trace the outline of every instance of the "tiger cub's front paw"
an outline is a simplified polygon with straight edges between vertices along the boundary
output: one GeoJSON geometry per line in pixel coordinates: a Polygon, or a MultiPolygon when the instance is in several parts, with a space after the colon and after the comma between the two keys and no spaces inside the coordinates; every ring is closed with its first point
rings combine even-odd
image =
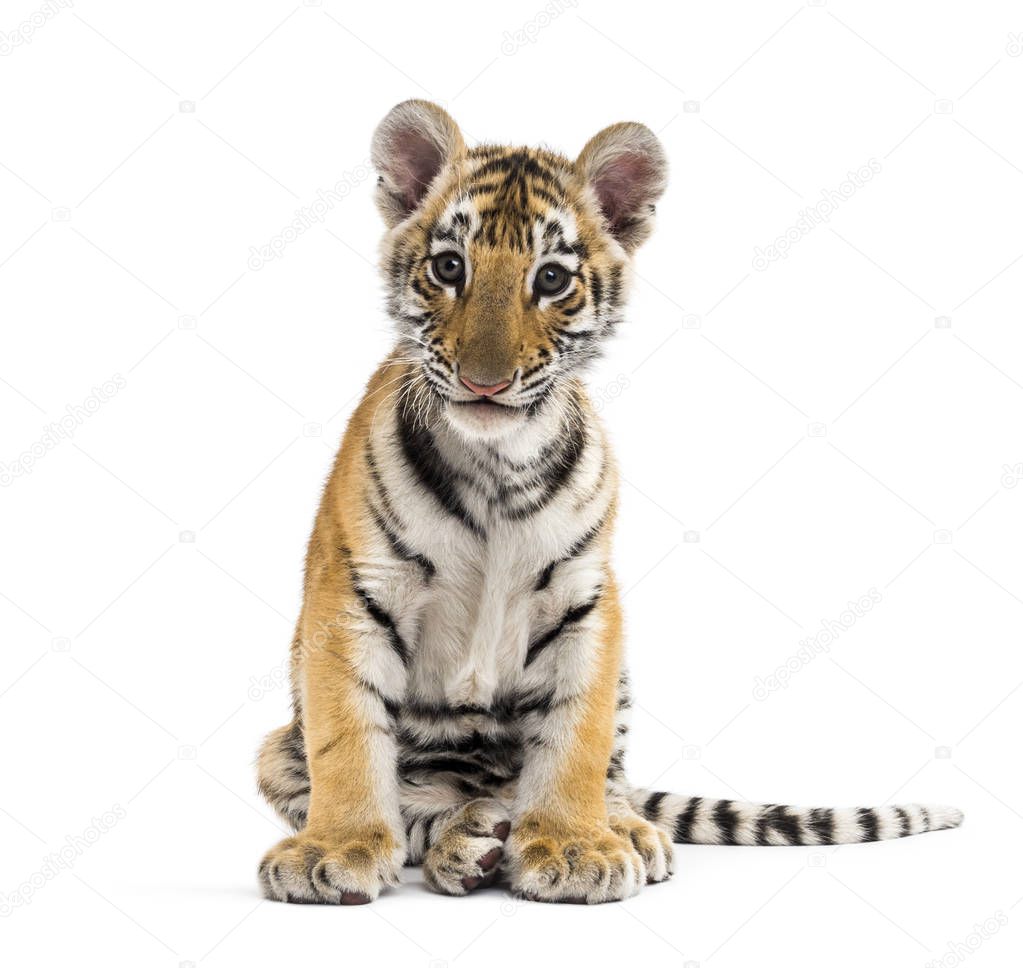
{"type": "Polygon", "coordinates": [[[369,830],[361,834],[336,840],[310,836],[304,832],[281,841],[265,855],[259,866],[259,878],[264,895],[269,899],[288,902],[350,905],[367,903],[377,897],[384,885],[396,885],[404,851],[387,830],[369,830]]]}
{"type": "Polygon", "coordinates": [[[514,829],[508,844],[508,856],[513,888],[527,899],[543,901],[594,903],[624,899],[637,893],[648,880],[647,865],[624,828],[619,832],[607,825],[570,829],[545,823],[541,820],[525,820],[514,829]]]}
{"type": "Polygon", "coordinates": [[[628,838],[643,860],[646,867],[646,883],[658,883],[671,877],[673,870],[673,850],[671,841],[667,834],[652,823],[634,812],[631,808],[626,807],[620,812],[611,814],[609,820],[612,829],[621,836],[628,838]]]}

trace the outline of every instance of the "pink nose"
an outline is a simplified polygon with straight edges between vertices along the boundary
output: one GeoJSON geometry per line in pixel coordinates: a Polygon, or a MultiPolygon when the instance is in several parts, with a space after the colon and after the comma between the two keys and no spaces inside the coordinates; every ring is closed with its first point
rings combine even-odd
{"type": "Polygon", "coordinates": [[[464,377],[460,377],[462,383],[475,394],[479,396],[488,397],[495,395],[510,386],[510,381],[503,381],[497,384],[491,385],[479,385],[469,380],[464,377]]]}

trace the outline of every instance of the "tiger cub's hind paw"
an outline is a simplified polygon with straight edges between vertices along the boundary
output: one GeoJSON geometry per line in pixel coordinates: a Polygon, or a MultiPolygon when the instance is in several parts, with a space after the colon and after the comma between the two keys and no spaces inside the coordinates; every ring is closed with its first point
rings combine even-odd
{"type": "Polygon", "coordinates": [[[453,895],[464,895],[478,888],[491,885],[498,875],[503,855],[504,842],[509,835],[510,825],[506,810],[494,800],[479,800],[468,804],[443,826],[423,861],[424,878],[429,886],[438,892],[453,895]]]}

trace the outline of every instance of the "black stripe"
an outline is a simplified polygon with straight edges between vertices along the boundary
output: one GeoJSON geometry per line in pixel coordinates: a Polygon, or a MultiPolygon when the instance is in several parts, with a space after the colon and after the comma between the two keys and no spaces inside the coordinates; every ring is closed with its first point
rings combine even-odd
{"type": "Polygon", "coordinates": [[[564,250],[567,250],[566,254],[571,254],[572,250],[567,247],[564,242],[564,229],[560,222],[555,217],[548,217],[546,221],[542,232],[541,239],[545,246],[550,246],[556,244],[564,250]]]}
{"type": "MultiPolygon", "coordinates": [[[[498,181],[483,181],[477,184],[473,184],[463,188],[462,193],[464,198],[474,199],[480,196],[495,192],[500,188],[501,183],[498,181]]],[[[473,241],[478,239],[480,234],[478,230],[473,236],[473,241]]]]}
{"type": "Polygon", "coordinates": [[[603,527],[606,520],[605,514],[592,528],[579,538],[564,556],[548,564],[540,574],[534,586],[534,591],[541,591],[548,587],[554,570],[558,566],[578,556],[584,552],[603,527]]]}
{"type": "Polygon", "coordinates": [[[522,178],[527,175],[535,178],[545,185],[559,189],[562,187],[555,170],[547,167],[538,160],[530,157],[523,151],[513,150],[506,154],[492,158],[476,168],[469,181],[470,184],[488,175],[495,174],[506,175],[504,185],[522,178]]]}
{"type": "Polygon", "coordinates": [[[433,563],[426,557],[412,550],[388,524],[380,513],[373,505],[369,504],[370,510],[375,524],[385,537],[393,553],[398,557],[404,560],[416,563],[422,568],[427,582],[435,575],[436,569],[433,563]]]}
{"type": "Polygon", "coordinates": [[[335,748],[336,748],[341,741],[343,737],[340,735],[335,737],[322,746],[317,752],[316,756],[321,757],[335,748]]]}
{"type": "Polygon", "coordinates": [[[381,500],[385,512],[390,518],[397,520],[398,516],[390,499],[389,492],[382,479],[371,445],[367,445],[365,453],[365,459],[369,473],[381,500]]]}
{"type": "MultiPolygon", "coordinates": [[[[390,614],[371,597],[362,586],[360,577],[352,559],[351,550],[346,546],[340,546],[338,550],[348,570],[353,590],[369,616],[386,632],[391,646],[406,668],[409,661],[408,650],[398,631],[395,623],[390,614]]],[[[380,694],[376,687],[369,683],[363,683],[367,688],[380,694]]],[[[388,701],[381,695],[386,707],[388,701]]]]}
{"type": "Polygon", "coordinates": [[[612,306],[617,306],[621,300],[622,292],[622,268],[616,265],[611,267],[610,272],[611,277],[610,284],[610,299],[612,306]]]}
{"type": "Polygon", "coordinates": [[[399,772],[403,774],[421,771],[428,773],[439,772],[448,772],[468,775],[493,776],[484,767],[473,761],[452,756],[438,756],[425,760],[406,761],[402,760],[399,764],[399,772]]]}
{"type": "Polygon", "coordinates": [[[650,820],[656,819],[659,813],[660,805],[667,795],[667,792],[653,792],[647,799],[643,805],[642,810],[645,817],[650,820]]]}
{"type": "Polygon", "coordinates": [[[834,843],[834,819],[833,810],[826,808],[812,808],[806,820],[806,828],[817,835],[820,845],[829,845],[834,843]]]}
{"type": "Polygon", "coordinates": [[[514,736],[501,736],[497,737],[485,735],[476,730],[455,739],[422,739],[408,725],[402,725],[398,732],[398,740],[405,747],[408,754],[464,754],[473,753],[484,757],[499,758],[514,752],[517,748],[514,736]]]}
{"type": "Polygon", "coordinates": [[[480,798],[489,797],[493,794],[490,789],[475,783],[464,777],[459,777],[455,783],[456,788],[466,796],[470,798],[480,798]]]}
{"type": "Polygon", "coordinates": [[[545,717],[558,707],[573,700],[569,699],[556,699],[552,691],[521,700],[516,707],[516,713],[521,716],[533,713],[543,713],[545,717]]]}
{"type": "MultiPolygon", "coordinates": [[[[507,728],[526,707],[525,702],[535,694],[530,693],[528,697],[524,695],[502,695],[494,698],[489,706],[474,704],[461,704],[453,706],[440,702],[433,702],[408,698],[403,702],[402,711],[405,722],[402,728],[415,732],[418,728],[418,723],[408,721],[409,717],[423,719],[432,724],[448,724],[453,720],[469,716],[476,716],[488,721],[485,728],[490,729],[492,723],[507,728]]],[[[473,728],[473,724],[466,724],[466,728],[473,728]]]]}
{"type": "Polygon", "coordinates": [[[719,842],[728,845],[736,845],[735,832],[739,818],[738,812],[733,809],[733,802],[729,800],[718,800],[713,813],[714,820],[719,829],[719,842]]]}
{"type": "Polygon", "coordinates": [[[678,843],[691,843],[691,829],[703,800],[699,797],[691,797],[685,809],[676,819],[673,836],[673,842],[678,843]]]}
{"type": "Polygon", "coordinates": [[[559,559],[548,564],[539,575],[534,586],[534,591],[540,591],[546,589],[550,582],[554,569],[563,559],[559,559]]]}
{"type": "Polygon", "coordinates": [[[371,693],[381,702],[385,709],[385,713],[390,721],[392,727],[400,709],[400,702],[389,698],[383,694],[379,688],[361,676],[357,676],[356,681],[364,688],[371,693]]]}
{"type": "Polygon", "coordinates": [[[429,817],[425,824],[423,835],[423,846],[424,852],[431,845],[433,837],[433,829],[437,821],[441,816],[438,812],[429,817]]]}
{"type": "Polygon", "coordinates": [[[433,362],[439,365],[449,373],[454,373],[454,368],[452,364],[441,351],[434,349],[430,351],[433,362]]]}
{"type": "Polygon", "coordinates": [[[557,309],[563,316],[571,318],[577,315],[586,306],[586,298],[585,291],[580,290],[580,297],[578,301],[575,305],[562,308],[562,303],[566,301],[568,297],[553,304],[553,308],[557,309]]]}
{"type": "Polygon", "coordinates": [[[259,793],[267,800],[272,803],[284,801],[289,801],[310,793],[309,785],[294,789],[276,786],[265,777],[258,780],[257,788],[259,793]]]}
{"type": "Polygon", "coordinates": [[[409,656],[407,647],[400,635],[393,619],[363,588],[356,584],[354,589],[363,606],[371,618],[386,632],[391,646],[406,667],[409,661],[409,656]]]}
{"type": "Polygon", "coordinates": [[[552,376],[548,373],[540,378],[528,389],[530,394],[526,403],[527,414],[531,417],[535,416],[552,396],[556,385],[552,376]]]}
{"type": "Polygon", "coordinates": [[[495,709],[478,705],[465,704],[454,706],[411,699],[402,706],[403,713],[436,722],[440,722],[468,715],[477,715],[492,718],[498,718],[498,714],[495,709]]]}
{"type": "Polygon", "coordinates": [[[756,833],[756,844],[765,846],[771,843],[767,836],[769,830],[773,830],[782,836],[790,845],[803,845],[802,831],[797,816],[788,813],[786,806],[772,805],[764,808],[757,822],[756,833]]]}
{"type": "Polygon", "coordinates": [[[446,464],[437,451],[432,435],[426,428],[418,427],[402,413],[399,423],[400,440],[405,458],[419,480],[433,495],[442,508],[458,520],[477,537],[486,538],[485,530],[472,516],[459,497],[455,484],[458,475],[446,464]]]}
{"type": "Polygon", "coordinates": [[[569,479],[585,448],[586,438],[582,417],[573,408],[573,418],[564,438],[564,444],[554,456],[549,466],[538,477],[538,485],[544,486],[545,490],[541,497],[520,507],[508,511],[506,515],[510,520],[521,520],[532,515],[549,504],[569,479]]]}
{"type": "Polygon", "coordinates": [[[536,184],[530,185],[530,191],[533,198],[545,201],[549,205],[555,207],[560,207],[563,203],[563,199],[557,196],[536,184]]]}
{"type": "Polygon", "coordinates": [[[920,806],[924,824],[924,832],[929,832],[931,829],[931,821],[930,814],[926,807],[920,806]]]}
{"type": "Polygon", "coordinates": [[[578,623],[594,609],[599,601],[600,596],[599,592],[587,602],[574,606],[564,614],[558,624],[549,630],[528,646],[524,666],[527,667],[536,659],[540,652],[553,642],[570,626],[578,623]]]}
{"type": "Polygon", "coordinates": [[[599,311],[603,298],[603,283],[598,269],[593,269],[590,274],[589,284],[595,308],[599,311]]]}
{"type": "Polygon", "coordinates": [[[878,817],[872,809],[868,808],[859,808],[857,812],[857,819],[862,832],[861,842],[872,842],[879,839],[878,831],[879,827],[878,817]]]}
{"type": "Polygon", "coordinates": [[[292,723],[281,744],[292,758],[304,761],[305,757],[305,748],[303,731],[301,722],[296,718],[292,723]]]}
{"type": "Polygon", "coordinates": [[[446,388],[447,384],[446,374],[430,361],[425,361],[424,366],[425,374],[434,378],[431,383],[442,391],[446,388]]]}
{"type": "Polygon", "coordinates": [[[429,233],[430,240],[439,240],[457,243],[460,239],[450,227],[441,228],[435,227],[429,233]]]}
{"type": "MultiPolygon", "coordinates": [[[[410,286],[415,293],[424,299],[428,300],[432,294],[428,290],[424,288],[421,281],[414,277],[411,281],[410,286]]],[[[436,284],[426,275],[425,278],[427,285],[436,290],[440,290],[444,288],[436,284]]]]}
{"type": "Polygon", "coordinates": [[[893,807],[894,810],[900,821],[900,837],[904,837],[911,834],[911,819],[906,810],[901,807],[893,807]]]}
{"type": "Polygon", "coordinates": [[[559,338],[573,343],[580,341],[592,340],[596,335],[598,331],[594,329],[580,330],[574,330],[560,329],[558,333],[559,338]]]}

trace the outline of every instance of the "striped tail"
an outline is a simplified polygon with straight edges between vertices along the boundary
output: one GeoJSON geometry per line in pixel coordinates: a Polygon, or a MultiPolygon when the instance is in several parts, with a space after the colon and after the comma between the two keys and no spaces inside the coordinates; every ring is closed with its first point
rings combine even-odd
{"type": "Polygon", "coordinates": [[[683,796],[637,789],[629,795],[634,809],[667,833],[675,843],[768,846],[852,844],[891,839],[960,826],[963,813],[952,807],[917,804],[868,808],[810,808],[683,796]]]}

